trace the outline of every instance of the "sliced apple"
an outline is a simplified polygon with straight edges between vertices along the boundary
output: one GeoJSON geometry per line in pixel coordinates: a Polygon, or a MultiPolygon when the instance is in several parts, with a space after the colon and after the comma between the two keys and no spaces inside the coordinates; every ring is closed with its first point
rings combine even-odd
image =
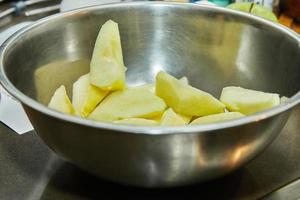
{"type": "Polygon", "coordinates": [[[163,99],[164,99],[168,106],[169,106],[177,113],[189,116],[202,116],[224,112],[225,105],[208,93],[205,92],[185,84],[180,81],[172,76],[164,72],[159,72],[156,77],[156,94],[163,99]]]}
{"type": "Polygon", "coordinates": [[[184,76],[178,80],[187,85],[189,85],[189,82],[187,77],[185,76],[184,76]]]}
{"type": "Polygon", "coordinates": [[[95,108],[108,93],[108,91],[105,91],[98,88],[90,84],[90,78],[89,74],[88,74],[81,76],[73,85],[73,92],[72,103],[75,109],[77,115],[84,117],[87,117],[95,108]]]}
{"type": "Polygon", "coordinates": [[[137,85],[139,86],[132,87],[132,89],[136,89],[147,90],[153,93],[155,93],[155,88],[154,84],[150,83],[149,84],[137,85]]]}
{"type": "Polygon", "coordinates": [[[160,98],[151,92],[147,90],[135,89],[126,89],[126,90],[114,92],[105,98],[95,110],[91,113],[89,117],[90,119],[106,121],[112,121],[129,118],[149,118],[154,117],[161,114],[165,110],[166,106],[165,102],[160,98]]]}
{"type": "Polygon", "coordinates": [[[267,109],[271,108],[279,104],[280,104],[280,99],[278,94],[270,93],[266,93],[259,91],[241,88],[242,87],[234,87],[230,86],[232,87],[227,87],[223,88],[220,99],[227,107],[228,111],[236,111],[244,114],[247,115],[267,109]]]}
{"type": "Polygon", "coordinates": [[[239,118],[246,116],[238,112],[225,112],[227,113],[222,113],[210,115],[202,117],[196,119],[191,122],[192,126],[194,124],[202,124],[213,123],[218,122],[231,120],[239,118]]]}
{"type": "Polygon", "coordinates": [[[185,115],[179,114],[178,114],[186,123],[186,124],[190,123],[190,122],[192,118],[192,116],[185,115]]]}
{"type": "MultiPolygon", "coordinates": [[[[155,84],[153,83],[149,83],[147,84],[139,85],[131,88],[138,89],[145,89],[150,91],[154,93],[155,93],[155,84]]],[[[187,77],[183,76],[185,77],[183,77],[180,79],[178,80],[181,82],[187,85],[189,84],[187,77]]]]}
{"type": "Polygon", "coordinates": [[[56,90],[50,101],[48,105],[48,107],[58,111],[61,112],[68,114],[74,114],[74,109],[70,100],[67,94],[66,89],[64,85],[63,85],[56,89],[56,90]]]}
{"type": "Polygon", "coordinates": [[[128,118],[130,119],[125,119],[114,121],[113,122],[113,123],[122,124],[138,125],[142,125],[151,126],[159,125],[159,123],[157,121],[148,119],[138,118],[128,118]]]}
{"type": "Polygon", "coordinates": [[[157,115],[153,117],[149,118],[150,119],[158,122],[159,123],[160,123],[162,116],[164,113],[163,111],[160,115],[157,115]]]}
{"type": "Polygon", "coordinates": [[[166,126],[177,126],[184,125],[188,124],[191,118],[189,117],[183,116],[174,112],[172,108],[168,108],[163,114],[160,121],[162,122],[159,124],[166,126]]]}
{"type": "Polygon", "coordinates": [[[103,90],[115,90],[124,89],[125,85],[125,73],[126,69],[124,66],[121,44],[120,36],[118,26],[119,25],[111,20],[109,20],[102,26],[98,35],[95,45],[90,65],[90,83],[98,87],[103,90]]]}

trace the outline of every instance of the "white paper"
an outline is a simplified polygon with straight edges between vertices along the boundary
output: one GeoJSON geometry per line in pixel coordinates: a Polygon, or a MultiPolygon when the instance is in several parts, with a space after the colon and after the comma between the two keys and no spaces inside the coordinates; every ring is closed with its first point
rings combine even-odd
{"type": "Polygon", "coordinates": [[[6,125],[19,134],[22,134],[30,131],[34,129],[33,128],[21,104],[11,97],[5,92],[4,91],[2,87],[0,85],[0,93],[1,97],[0,102],[0,121],[6,125]]]}

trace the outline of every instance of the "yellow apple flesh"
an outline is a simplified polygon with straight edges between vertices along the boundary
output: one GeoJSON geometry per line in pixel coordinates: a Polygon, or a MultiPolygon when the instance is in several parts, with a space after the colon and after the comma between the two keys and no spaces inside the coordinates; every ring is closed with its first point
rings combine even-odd
{"type": "Polygon", "coordinates": [[[166,105],[164,101],[160,98],[155,95],[151,92],[147,90],[135,89],[126,89],[122,91],[118,91],[114,92],[105,98],[95,110],[91,113],[89,117],[90,119],[106,121],[112,121],[129,118],[149,118],[154,117],[161,114],[166,109],[166,105]]]}
{"type": "Polygon", "coordinates": [[[75,112],[71,102],[68,96],[67,97],[66,89],[64,85],[61,85],[54,93],[54,94],[51,99],[48,105],[48,107],[49,107],[57,111],[68,114],[74,114],[74,112],[75,112]]]}
{"type": "Polygon", "coordinates": [[[225,112],[227,113],[222,113],[210,115],[202,117],[200,117],[196,119],[191,122],[192,125],[199,124],[203,124],[214,123],[218,122],[231,120],[239,118],[246,116],[238,112],[225,112]]]}
{"type": "Polygon", "coordinates": [[[108,91],[105,91],[98,88],[90,84],[90,78],[89,74],[88,74],[81,76],[73,85],[73,90],[72,103],[75,109],[77,115],[84,117],[87,117],[103,99],[108,93],[108,91]]]}
{"type": "Polygon", "coordinates": [[[124,119],[115,121],[112,123],[121,124],[135,125],[139,125],[152,126],[159,125],[159,123],[157,121],[148,119],[138,118],[127,118],[129,119],[124,119]]]}
{"type": "Polygon", "coordinates": [[[247,89],[239,87],[235,87],[231,86],[232,87],[227,87],[223,88],[220,99],[226,106],[229,111],[234,111],[242,113],[246,115],[248,115],[261,111],[268,109],[280,104],[280,99],[278,94],[272,93],[267,93],[259,91],[247,89]]]}
{"type": "Polygon", "coordinates": [[[224,112],[225,105],[208,93],[205,92],[183,83],[177,79],[170,75],[164,72],[159,72],[156,77],[156,95],[164,99],[168,106],[170,107],[177,113],[189,116],[202,116],[224,112]]]}
{"type": "Polygon", "coordinates": [[[188,124],[191,118],[184,116],[181,115],[174,112],[172,108],[168,108],[163,114],[160,121],[161,121],[160,124],[164,126],[177,126],[184,125],[188,124]]]}
{"type": "Polygon", "coordinates": [[[98,87],[103,90],[109,90],[111,91],[124,89],[125,85],[125,76],[126,68],[124,65],[120,37],[119,33],[118,24],[110,20],[102,26],[98,35],[95,45],[90,65],[90,80],[92,84],[98,87]]]}

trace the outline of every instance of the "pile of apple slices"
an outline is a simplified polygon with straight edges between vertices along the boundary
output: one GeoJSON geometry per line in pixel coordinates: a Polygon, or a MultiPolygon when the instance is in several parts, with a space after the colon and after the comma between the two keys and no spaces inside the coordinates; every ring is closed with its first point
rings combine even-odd
{"type": "Polygon", "coordinates": [[[157,74],[155,84],[147,84],[142,86],[132,87],[126,87],[125,80],[126,69],[123,60],[118,24],[110,20],[102,26],[96,41],[90,65],[90,73],[81,76],[73,85],[72,103],[67,95],[65,86],[60,86],[55,92],[49,103],[49,107],[58,111],[90,119],[115,123],[116,124],[152,125],[174,126],[192,124],[203,124],[229,120],[238,118],[273,107],[280,104],[280,98],[278,94],[268,93],[236,87],[224,87],[219,100],[210,94],[193,87],[188,82],[186,77],[178,79],[162,71],[157,74]]]}

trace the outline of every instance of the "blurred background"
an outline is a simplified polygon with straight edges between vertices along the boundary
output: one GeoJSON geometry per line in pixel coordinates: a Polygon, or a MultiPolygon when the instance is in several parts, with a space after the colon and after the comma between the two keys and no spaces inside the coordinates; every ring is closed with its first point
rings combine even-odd
{"type": "MultiPolygon", "coordinates": [[[[7,25],[12,25],[11,18],[14,17],[14,22],[19,22],[18,19],[24,22],[24,15],[27,20],[33,20],[55,13],[62,11],[66,11],[86,6],[120,2],[135,1],[133,0],[25,0],[0,0],[0,30],[7,27],[7,25]]],[[[254,14],[271,19],[271,20],[275,21],[271,13],[275,13],[276,21],[293,30],[300,34],[300,0],[167,0],[165,1],[187,2],[216,5],[216,6],[229,7],[254,14]]]]}

